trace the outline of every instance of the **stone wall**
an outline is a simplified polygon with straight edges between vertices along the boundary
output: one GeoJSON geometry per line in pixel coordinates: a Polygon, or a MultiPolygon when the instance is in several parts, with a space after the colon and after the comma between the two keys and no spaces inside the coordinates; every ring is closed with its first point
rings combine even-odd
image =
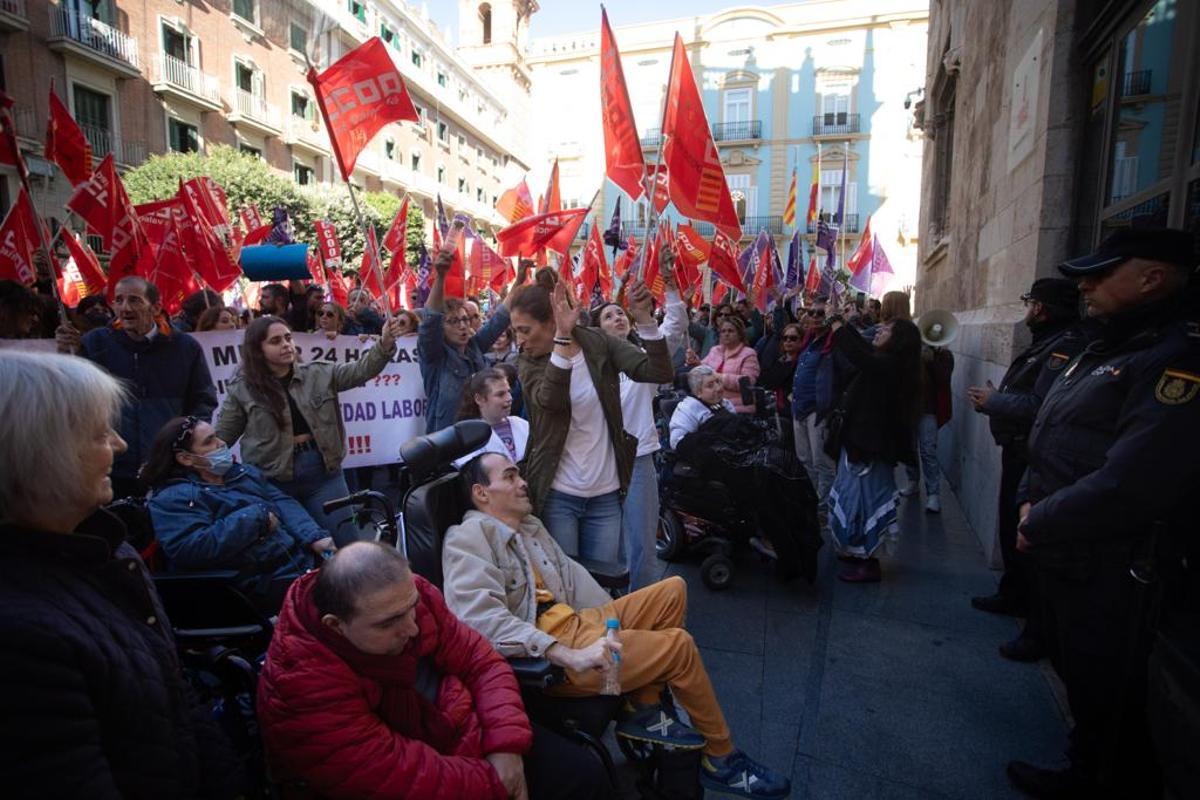
{"type": "Polygon", "coordinates": [[[985,417],[974,412],[966,396],[967,387],[998,382],[1014,356],[1029,341],[1019,297],[1036,278],[1055,274],[1055,265],[1071,254],[1075,143],[1078,112],[1073,99],[1081,95],[1071,62],[1075,0],[1017,0],[997,4],[947,0],[931,5],[925,108],[927,131],[922,187],[922,221],[917,283],[916,312],[939,307],[953,311],[961,322],[960,335],[951,347],[957,361],[953,379],[954,419],[941,431],[939,452],[946,478],[960,496],[965,513],[995,565],[1000,561],[995,539],[1000,452],[991,439],[985,417]],[[930,218],[937,166],[936,131],[931,129],[943,61],[958,65],[947,233],[939,238],[932,230],[930,218]],[[1036,103],[1029,106],[1034,119],[1027,130],[1012,125],[1011,110],[1031,85],[1015,86],[1018,71],[1036,57],[1036,103]]]}

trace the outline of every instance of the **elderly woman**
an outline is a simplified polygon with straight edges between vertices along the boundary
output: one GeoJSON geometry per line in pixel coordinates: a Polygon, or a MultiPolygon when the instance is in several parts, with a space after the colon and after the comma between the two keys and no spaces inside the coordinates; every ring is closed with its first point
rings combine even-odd
{"type": "Polygon", "coordinates": [[[712,367],[701,365],[692,369],[687,376],[690,395],[678,404],[669,422],[669,440],[671,448],[676,449],[683,438],[696,430],[719,410],[723,409],[731,413],[737,412],[732,403],[723,397],[723,388],[721,378],[712,367]]]}
{"type": "Polygon", "coordinates": [[[114,457],[127,447],[114,428],[127,397],[120,383],[88,360],[67,356],[0,351],[0,498],[0,534],[5,546],[0,566],[0,602],[7,611],[0,619],[0,716],[7,732],[0,764],[8,791],[46,797],[218,797],[235,793],[238,769],[209,715],[194,701],[179,666],[173,637],[153,585],[121,522],[101,508],[113,498],[110,474],[114,457]]]}
{"type": "Polygon", "coordinates": [[[237,571],[236,583],[254,602],[270,614],[277,613],[289,583],[314,565],[314,557],[334,550],[333,539],[316,524],[301,504],[268,481],[254,466],[235,463],[230,451],[211,425],[194,417],[180,417],[170,420],[157,435],[139,477],[152,491],[148,505],[155,532],[170,570],[180,572],[215,569],[237,571]]]}
{"type": "Polygon", "coordinates": [[[743,377],[748,378],[751,384],[755,383],[760,373],[760,366],[756,352],[746,344],[746,327],[742,319],[735,314],[724,318],[718,324],[718,342],[699,363],[712,367],[721,379],[725,398],[730,400],[739,413],[752,413],[754,409],[753,405],[743,405],[741,401],[740,382],[743,377]]]}

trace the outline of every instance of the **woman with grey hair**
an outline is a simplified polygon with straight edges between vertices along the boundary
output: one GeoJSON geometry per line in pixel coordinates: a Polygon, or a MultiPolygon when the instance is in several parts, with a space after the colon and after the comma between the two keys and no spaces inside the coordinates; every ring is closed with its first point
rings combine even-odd
{"type": "Polygon", "coordinates": [[[120,383],[88,360],[67,356],[0,351],[0,536],[6,548],[0,572],[0,660],[0,717],[11,734],[0,749],[0,769],[7,785],[35,787],[38,796],[111,797],[213,797],[234,795],[239,771],[215,724],[194,701],[180,670],[171,630],[143,563],[125,539],[125,527],[102,507],[112,500],[111,468],[115,457],[127,448],[115,429],[128,396],[120,383]]]}
{"type": "Polygon", "coordinates": [[[723,383],[720,376],[711,366],[701,365],[689,370],[687,377],[690,395],[678,404],[669,423],[669,440],[672,448],[676,448],[683,438],[696,430],[718,410],[723,409],[736,414],[736,410],[730,400],[723,398],[723,383]]]}

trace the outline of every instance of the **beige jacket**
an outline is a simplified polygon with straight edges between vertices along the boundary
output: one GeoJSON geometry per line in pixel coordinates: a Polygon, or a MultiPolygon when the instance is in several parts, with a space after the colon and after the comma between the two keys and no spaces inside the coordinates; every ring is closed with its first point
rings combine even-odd
{"type": "Polygon", "coordinates": [[[451,612],[490,641],[499,653],[507,657],[541,657],[557,640],[536,628],[535,579],[524,539],[531,536],[540,544],[562,582],[566,596],[555,598],[577,610],[602,606],[613,600],[582,566],[567,556],[536,517],[528,515],[517,532],[498,519],[472,509],[466,513],[462,523],[451,527],[444,537],[442,560],[444,579],[443,594],[451,612]]]}
{"type": "MultiPolygon", "coordinates": [[[[377,342],[356,361],[337,365],[321,362],[296,364],[288,390],[312,431],[327,472],[339,469],[346,453],[346,436],[338,393],[361,386],[382,372],[396,352],[395,345],[386,350],[377,342]]],[[[230,445],[240,440],[242,460],[259,468],[271,479],[286,481],[293,478],[293,440],[291,416],[285,409],[283,428],[278,425],[269,410],[255,399],[240,374],[229,383],[216,428],[217,436],[230,445]]]]}

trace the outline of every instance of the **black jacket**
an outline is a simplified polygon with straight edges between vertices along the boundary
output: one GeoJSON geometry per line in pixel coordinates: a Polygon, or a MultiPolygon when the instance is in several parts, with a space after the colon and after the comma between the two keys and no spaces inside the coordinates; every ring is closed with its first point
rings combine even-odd
{"type": "Polygon", "coordinates": [[[124,539],[124,526],[113,516],[101,510],[71,534],[49,533],[7,523],[0,526],[5,553],[0,565],[0,687],[0,774],[4,775],[5,798],[186,798],[226,796],[228,791],[216,785],[233,779],[233,762],[220,732],[196,703],[182,675],[170,629],[143,563],[124,539]]]}
{"type": "Polygon", "coordinates": [[[1170,302],[1146,306],[1109,320],[1099,336],[1066,368],[1047,394],[1032,428],[1029,441],[1030,466],[1022,493],[1033,505],[1022,531],[1036,548],[1077,543],[1132,542],[1144,537],[1156,521],[1184,530],[1195,531],[1194,496],[1200,481],[1200,310],[1193,294],[1170,302]]]}
{"type": "Polygon", "coordinates": [[[1043,400],[1054,381],[1064,370],[1066,366],[1088,343],[1083,326],[1074,320],[1055,323],[1047,323],[1033,328],[1033,342],[1015,358],[1005,374],[997,391],[992,394],[980,410],[989,417],[989,426],[996,445],[1005,446],[1025,442],[1043,400]]]}
{"type": "Polygon", "coordinates": [[[116,458],[113,469],[113,477],[132,479],[147,456],[154,436],[172,417],[194,415],[208,422],[217,406],[216,392],[201,346],[188,334],[175,331],[159,333],[150,339],[136,342],[120,329],[108,327],[91,331],[82,337],[80,355],[94,362],[125,383],[132,393],[132,401],[124,405],[119,433],[128,445],[127,451],[116,458]]]}
{"type": "MultiPolygon", "coordinates": [[[[901,386],[900,364],[895,356],[876,350],[859,332],[848,326],[844,326],[833,334],[834,349],[843,354],[857,371],[846,388],[839,405],[842,421],[836,438],[826,443],[827,452],[836,460],[839,456],[838,450],[845,449],[850,459],[857,462],[880,461],[890,464],[915,462],[916,418],[906,418],[900,396],[901,386]]],[[[914,391],[918,385],[914,378],[914,391]]]]}

